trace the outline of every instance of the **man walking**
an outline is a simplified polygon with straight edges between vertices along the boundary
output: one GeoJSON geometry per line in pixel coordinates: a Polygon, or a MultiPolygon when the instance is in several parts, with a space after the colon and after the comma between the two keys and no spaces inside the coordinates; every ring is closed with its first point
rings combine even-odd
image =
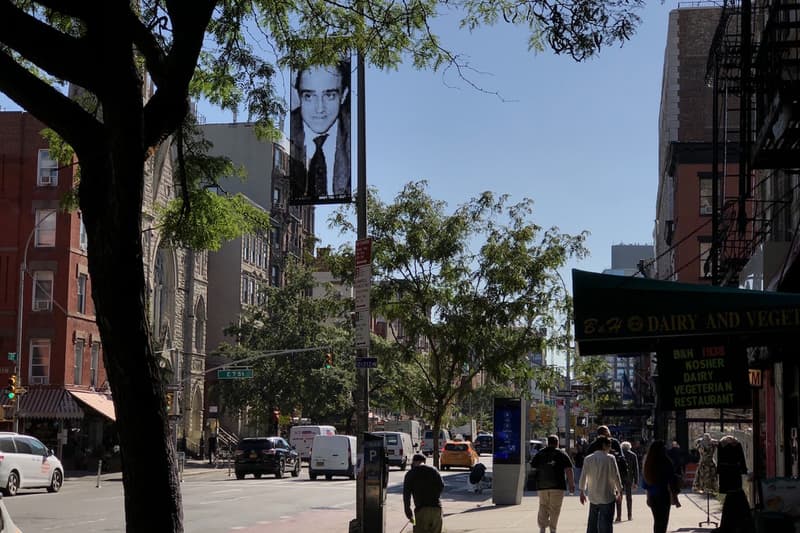
{"type": "Polygon", "coordinates": [[[568,484],[570,492],[574,492],[575,487],[572,461],[566,453],[559,449],[559,437],[551,434],[547,439],[547,446],[534,456],[531,463],[537,482],[539,500],[538,523],[540,533],[545,533],[548,526],[551,533],[556,533],[557,525],[563,501],[564,494],[568,484]]]}
{"type": "Polygon", "coordinates": [[[418,453],[413,456],[411,470],[405,475],[403,489],[403,497],[405,514],[414,525],[413,533],[441,533],[443,525],[442,511],[440,497],[444,487],[443,481],[437,469],[425,464],[426,458],[424,454],[418,453]],[[413,495],[414,509],[412,514],[411,499],[413,495]]]}
{"type": "Polygon", "coordinates": [[[612,443],[608,437],[601,435],[596,438],[600,449],[585,457],[579,485],[579,496],[582,506],[587,501],[586,493],[588,490],[590,501],[587,533],[613,533],[614,503],[621,500],[622,486],[616,460],[610,453],[612,443]]]}
{"type": "MultiPolygon", "coordinates": [[[[621,473],[621,479],[625,496],[628,512],[627,511],[628,520],[632,520],[632,489],[638,485],[639,481],[639,476],[638,457],[631,449],[631,443],[627,441],[621,443],[622,454],[627,464],[627,474],[623,477],[621,473]]],[[[621,522],[622,501],[618,501],[616,505],[616,521],[621,522]]]]}

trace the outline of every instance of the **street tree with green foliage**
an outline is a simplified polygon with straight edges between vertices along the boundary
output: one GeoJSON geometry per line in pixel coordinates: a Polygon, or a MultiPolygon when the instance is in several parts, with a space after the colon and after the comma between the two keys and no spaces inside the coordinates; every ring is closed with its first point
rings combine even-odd
{"type": "MultiPolygon", "coordinates": [[[[584,258],[586,233],[567,235],[554,228],[544,229],[532,222],[533,204],[528,198],[512,205],[507,195],[496,196],[488,191],[447,212],[445,203],[429,197],[426,181],[408,183],[391,203],[384,203],[373,189],[368,200],[368,233],[373,240],[373,281],[371,295],[371,313],[387,321],[396,358],[409,368],[402,380],[386,384],[433,425],[435,440],[455,400],[472,388],[472,381],[480,372],[500,383],[519,381],[515,390],[526,390],[530,367],[529,354],[543,351],[548,331],[554,330],[567,299],[556,272],[571,258],[584,258]]],[[[345,208],[333,214],[332,225],[346,232],[355,231],[345,208]]],[[[433,460],[438,465],[438,441],[433,460]]]]}
{"type": "Polygon", "coordinates": [[[390,2],[383,0],[361,0],[296,2],[195,0],[106,0],[98,2],[67,2],[60,0],[0,0],[0,91],[52,129],[73,150],[82,172],[77,196],[88,236],[89,268],[107,375],[113,391],[122,458],[127,531],[182,532],[183,516],[174,451],[170,438],[162,387],[146,311],[147,292],[142,256],[142,212],[145,166],[163,142],[175,138],[184,214],[188,219],[192,200],[186,172],[181,170],[183,139],[180,130],[190,112],[190,97],[200,97],[226,110],[245,110],[263,135],[275,134],[275,122],[286,110],[273,85],[278,66],[336,62],[342,52],[360,52],[366,63],[381,68],[396,68],[405,60],[417,68],[469,70],[431,30],[433,20],[444,12],[457,12],[464,29],[496,24],[518,25],[530,31],[530,49],[549,49],[580,61],[594,55],[603,47],[627,41],[635,30],[643,0],[526,0],[519,2],[484,0],[390,2]],[[65,83],[80,87],[85,98],[81,103],[65,95],[65,83]],[[259,56],[259,50],[274,50],[274,62],[259,56]]]}
{"type": "Polygon", "coordinates": [[[600,411],[605,408],[617,407],[621,405],[621,396],[614,386],[614,382],[611,375],[611,366],[604,356],[600,356],[576,357],[574,368],[574,375],[577,382],[583,385],[582,392],[579,397],[582,404],[586,406],[587,410],[595,416],[599,416],[600,411]]]}
{"type": "Polygon", "coordinates": [[[355,410],[351,393],[354,387],[353,340],[352,325],[349,318],[350,301],[339,297],[332,288],[323,295],[311,298],[310,294],[317,284],[310,269],[296,262],[290,262],[285,272],[286,282],[282,287],[263,286],[258,289],[264,303],[248,307],[239,322],[227,329],[226,333],[236,338],[236,345],[222,345],[220,353],[234,361],[244,360],[243,366],[253,367],[254,378],[220,383],[220,391],[226,409],[246,411],[248,420],[257,428],[265,428],[274,406],[283,414],[297,413],[318,423],[348,423],[355,410]],[[327,369],[325,363],[327,352],[333,356],[333,366],[327,369]],[[280,352],[313,348],[318,349],[293,353],[280,352]],[[279,352],[275,355],[258,357],[271,352],[279,352]]]}

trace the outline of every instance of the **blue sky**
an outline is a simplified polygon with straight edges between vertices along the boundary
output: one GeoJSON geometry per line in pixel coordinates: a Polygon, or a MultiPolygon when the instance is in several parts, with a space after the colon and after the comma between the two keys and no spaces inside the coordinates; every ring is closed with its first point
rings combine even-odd
{"type": "MultiPolygon", "coordinates": [[[[513,201],[528,197],[535,201],[533,220],[544,227],[557,226],[567,234],[589,229],[589,259],[569,265],[596,272],[609,267],[612,243],[651,243],[658,173],[657,163],[658,116],[668,13],[678,5],[674,1],[650,2],[642,12],[642,23],[633,39],[622,47],[604,48],[599,57],[579,64],[565,56],[528,52],[526,32],[504,25],[469,33],[444,20],[438,27],[446,46],[468,57],[474,69],[483,72],[472,79],[488,91],[498,91],[505,100],[471,89],[450,74],[417,71],[408,65],[392,72],[367,71],[367,183],[378,188],[384,201],[389,201],[410,180],[427,179],[432,197],[447,201],[452,208],[485,190],[510,194],[513,201]]],[[[325,244],[338,244],[342,240],[327,228],[326,219],[334,208],[320,205],[317,210],[317,232],[325,244]]],[[[228,122],[232,118],[206,106],[200,110],[208,122],[228,122]]],[[[0,108],[16,108],[0,94],[0,108]]]]}

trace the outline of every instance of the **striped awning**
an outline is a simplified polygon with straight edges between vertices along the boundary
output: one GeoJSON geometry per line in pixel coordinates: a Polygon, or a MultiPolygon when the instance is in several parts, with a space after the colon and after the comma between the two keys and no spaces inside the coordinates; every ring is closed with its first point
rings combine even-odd
{"type": "Polygon", "coordinates": [[[82,403],[86,405],[112,421],[116,421],[115,412],[115,408],[112,400],[106,395],[98,392],[78,390],[69,390],[68,392],[82,403]]]}
{"type": "Polygon", "coordinates": [[[85,414],[69,392],[62,388],[34,388],[28,387],[26,392],[20,395],[17,404],[17,417],[29,419],[82,419],[85,414]]]}

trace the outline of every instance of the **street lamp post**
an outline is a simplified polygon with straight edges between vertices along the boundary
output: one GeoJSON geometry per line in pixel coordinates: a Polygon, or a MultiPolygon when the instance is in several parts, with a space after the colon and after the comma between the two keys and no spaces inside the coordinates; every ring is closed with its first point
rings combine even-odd
{"type": "MultiPolygon", "coordinates": [[[[566,365],[565,409],[565,449],[569,452],[571,444],[571,394],[572,390],[571,381],[571,338],[570,334],[571,326],[571,322],[569,310],[568,309],[565,321],[565,333],[566,343],[565,347],[566,365]]],[[[556,270],[556,274],[564,290],[565,298],[568,294],[566,285],[561,275],[556,270]]]]}
{"type": "MultiPolygon", "coordinates": [[[[20,272],[18,296],[17,323],[16,356],[14,362],[14,367],[13,374],[18,376],[19,367],[22,357],[23,314],[24,304],[25,275],[27,271],[27,255],[31,241],[36,231],[43,222],[56,213],[56,211],[50,211],[40,220],[36,221],[32,229],[27,238],[23,254],[23,259],[20,265],[20,272]]],[[[13,418],[13,431],[17,433],[18,427],[17,411],[15,408],[13,418]]],[[[20,379],[20,386],[24,385],[20,379]]]]}

